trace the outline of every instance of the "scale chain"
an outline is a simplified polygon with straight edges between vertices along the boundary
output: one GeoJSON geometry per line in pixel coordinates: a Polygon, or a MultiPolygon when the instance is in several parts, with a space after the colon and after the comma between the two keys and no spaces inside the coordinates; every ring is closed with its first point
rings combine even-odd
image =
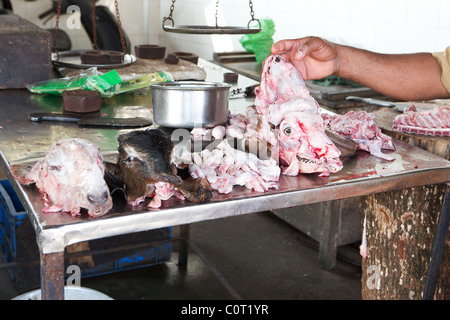
{"type": "Polygon", "coordinates": [[[165,21],[170,20],[172,23],[172,28],[174,25],[174,21],[172,17],[174,9],[175,1],[176,0],[172,0],[172,2],[170,8],[170,12],[168,17],[163,17],[163,21],[162,25],[164,30],[164,27],[165,21]]]}
{"type": "Polygon", "coordinates": [[[219,0],[216,0],[216,5],[215,16],[215,20],[216,28],[218,28],[218,14],[219,4],[219,0]]]}
{"type": "Polygon", "coordinates": [[[259,25],[259,28],[261,28],[261,24],[259,20],[260,19],[255,19],[254,14],[253,5],[252,0],[249,0],[249,4],[250,10],[251,19],[248,23],[247,27],[250,28],[250,23],[253,21],[257,21],[259,25]]]}
{"type": "Polygon", "coordinates": [[[92,17],[93,35],[93,48],[97,50],[98,50],[97,36],[96,25],[96,14],[95,5],[96,1],[94,0],[91,1],[92,17]]]}
{"type": "Polygon", "coordinates": [[[125,56],[127,53],[127,49],[125,43],[123,32],[121,24],[120,15],[118,5],[118,0],[115,0],[115,6],[116,14],[118,25],[122,50],[125,56]]]}
{"type": "Polygon", "coordinates": [[[257,20],[254,18],[254,13],[252,0],[249,0],[250,13],[252,18],[251,21],[257,20]]]}
{"type": "Polygon", "coordinates": [[[53,41],[53,45],[52,52],[54,52],[58,55],[58,59],[59,61],[59,56],[56,48],[58,31],[59,29],[59,23],[61,10],[62,0],[59,0],[58,3],[57,9],[57,13],[55,25],[54,36],[53,41]]]}

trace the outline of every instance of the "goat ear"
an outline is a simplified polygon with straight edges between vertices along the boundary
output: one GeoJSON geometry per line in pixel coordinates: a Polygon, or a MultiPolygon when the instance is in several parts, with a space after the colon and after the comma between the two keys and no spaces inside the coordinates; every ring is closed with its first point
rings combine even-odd
{"type": "Polygon", "coordinates": [[[35,181],[30,173],[33,166],[31,165],[11,165],[10,167],[10,171],[12,175],[20,184],[24,185],[28,185],[34,183],[35,181]]]}
{"type": "Polygon", "coordinates": [[[108,161],[103,161],[103,164],[105,168],[105,171],[107,171],[116,176],[119,176],[120,168],[116,163],[106,162],[108,161]]]}
{"type": "Polygon", "coordinates": [[[157,175],[157,180],[160,181],[164,181],[170,183],[174,185],[180,185],[182,182],[181,178],[178,176],[171,174],[161,173],[157,175]]]}
{"type": "Polygon", "coordinates": [[[119,143],[120,144],[125,140],[127,136],[124,134],[122,134],[118,136],[117,139],[117,140],[119,143]]]}
{"type": "Polygon", "coordinates": [[[125,197],[124,185],[123,181],[119,178],[120,168],[117,164],[104,161],[103,163],[105,167],[104,175],[104,179],[111,193],[111,194],[116,190],[122,190],[125,197]]]}

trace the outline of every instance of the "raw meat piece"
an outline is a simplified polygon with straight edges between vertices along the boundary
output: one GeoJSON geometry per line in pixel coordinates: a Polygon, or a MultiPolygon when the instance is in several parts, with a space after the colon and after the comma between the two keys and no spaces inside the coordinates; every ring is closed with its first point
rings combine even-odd
{"type": "Polygon", "coordinates": [[[241,114],[233,115],[230,114],[229,121],[230,125],[234,125],[239,128],[243,131],[245,131],[247,126],[247,120],[244,115],[241,114]]]}
{"type": "Polygon", "coordinates": [[[240,139],[244,138],[244,134],[243,130],[239,127],[233,124],[231,124],[226,127],[226,133],[227,137],[235,138],[240,139]]]}
{"type": "Polygon", "coordinates": [[[403,113],[395,117],[392,129],[396,131],[435,136],[450,136],[450,107],[443,107],[417,113],[415,108],[410,108],[403,113]]]}
{"type": "Polygon", "coordinates": [[[210,129],[206,128],[195,128],[191,130],[190,134],[195,138],[197,138],[209,135],[211,131],[210,129]]]}
{"type": "MultiPolygon", "coordinates": [[[[261,77],[261,85],[254,90],[256,95],[254,103],[260,115],[264,115],[270,112],[272,104],[276,103],[279,105],[294,98],[302,99],[306,100],[304,102],[308,109],[318,109],[318,105],[309,93],[299,72],[289,61],[282,57],[277,55],[270,55],[265,61],[261,77]]],[[[298,107],[303,108],[304,104],[298,107]]],[[[276,109],[272,111],[276,114],[276,109]]]]}
{"type": "Polygon", "coordinates": [[[226,132],[226,130],[224,126],[217,126],[212,129],[212,136],[216,139],[221,139],[225,136],[226,132]]]}
{"type": "Polygon", "coordinates": [[[363,224],[363,228],[362,239],[360,247],[359,246],[360,252],[360,254],[364,260],[365,259],[367,258],[367,212],[365,212],[365,215],[363,224]]]}
{"type": "Polygon", "coordinates": [[[390,150],[396,150],[390,137],[382,133],[380,129],[373,119],[375,116],[364,111],[351,111],[343,115],[338,115],[331,119],[331,115],[325,115],[325,120],[330,130],[341,135],[349,137],[358,144],[359,149],[367,151],[373,155],[389,161],[395,160],[392,156],[381,152],[381,149],[390,150]]]}
{"type": "Polygon", "coordinates": [[[84,139],[76,138],[60,140],[52,147],[45,157],[32,167],[19,165],[10,166],[11,174],[22,184],[28,185],[34,182],[42,194],[45,204],[43,212],[47,213],[54,212],[69,212],[74,216],[79,215],[82,208],[86,209],[89,216],[96,218],[106,214],[112,207],[112,200],[104,178],[104,170],[103,159],[100,148],[94,143],[84,139]]]}

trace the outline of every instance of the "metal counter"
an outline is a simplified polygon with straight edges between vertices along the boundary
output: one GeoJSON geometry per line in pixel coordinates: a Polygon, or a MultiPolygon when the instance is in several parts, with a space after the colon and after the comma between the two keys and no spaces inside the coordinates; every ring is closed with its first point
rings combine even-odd
{"type": "MultiPolygon", "coordinates": [[[[78,242],[111,236],[214,219],[337,199],[341,199],[424,185],[450,182],[450,162],[437,156],[395,139],[396,151],[391,153],[396,161],[389,162],[373,156],[366,152],[358,151],[355,157],[345,162],[341,171],[328,177],[320,177],[316,174],[302,174],[296,177],[281,176],[278,188],[262,193],[235,186],[230,194],[219,194],[215,191],[211,200],[201,205],[172,198],[163,202],[160,209],[148,209],[144,206],[128,207],[122,197],[113,197],[114,205],[110,213],[98,219],[93,219],[83,215],[74,218],[68,213],[42,214],[43,202],[36,186],[20,186],[9,173],[9,165],[16,164],[33,163],[42,157],[54,143],[63,138],[79,137],[91,140],[100,146],[106,160],[113,161],[118,145],[116,138],[126,130],[81,128],[76,124],[62,124],[51,122],[31,123],[26,115],[33,112],[62,112],[62,97],[34,95],[25,90],[2,90],[0,95],[0,147],[0,162],[24,206],[36,232],[41,258],[43,296],[49,298],[60,298],[63,279],[55,278],[46,268],[53,270],[61,268],[61,257],[66,246],[78,242]]],[[[110,117],[151,117],[151,98],[150,94],[124,94],[103,101],[100,114],[110,117]]],[[[206,69],[208,81],[223,81],[222,75],[229,70],[201,59],[199,64],[206,69]]],[[[231,98],[229,110],[233,113],[242,112],[253,102],[253,98],[231,98]]],[[[244,88],[257,82],[239,75],[239,83],[232,87],[244,88]]]]}

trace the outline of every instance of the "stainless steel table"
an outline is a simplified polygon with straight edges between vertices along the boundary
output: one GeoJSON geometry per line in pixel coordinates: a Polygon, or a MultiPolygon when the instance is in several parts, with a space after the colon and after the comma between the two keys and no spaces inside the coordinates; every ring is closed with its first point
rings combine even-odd
{"type": "MultiPolygon", "coordinates": [[[[187,225],[195,222],[331,200],[347,198],[424,185],[447,183],[450,179],[450,162],[437,156],[400,141],[395,141],[396,151],[392,153],[396,161],[389,162],[359,151],[355,157],[344,163],[344,169],[327,177],[320,177],[316,174],[300,175],[296,177],[280,176],[279,188],[260,193],[236,186],[228,195],[215,193],[208,203],[196,204],[174,198],[163,202],[161,209],[132,208],[122,200],[114,199],[114,206],[110,213],[98,219],[92,219],[85,216],[73,217],[69,214],[42,214],[43,203],[40,194],[34,186],[20,186],[9,173],[9,165],[34,162],[41,158],[54,143],[63,138],[80,137],[92,140],[100,146],[106,159],[111,159],[115,156],[118,145],[116,138],[125,130],[82,128],[75,124],[59,124],[51,122],[31,123],[26,115],[33,112],[62,112],[62,101],[61,97],[34,95],[25,90],[5,90],[0,92],[0,145],[0,162],[26,210],[36,232],[37,241],[41,254],[41,286],[44,299],[63,299],[64,271],[64,247],[74,243],[111,236],[179,225],[187,225]]],[[[150,95],[134,94],[124,94],[103,101],[100,113],[105,116],[130,117],[138,116],[151,117],[150,106],[150,95]]],[[[201,59],[199,63],[207,72],[209,81],[222,81],[222,74],[228,70],[201,59]]],[[[231,113],[243,112],[254,100],[247,98],[234,98],[229,100],[231,113]]],[[[257,82],[241,75],[236,86],[243,88],[257,82]]]]}

